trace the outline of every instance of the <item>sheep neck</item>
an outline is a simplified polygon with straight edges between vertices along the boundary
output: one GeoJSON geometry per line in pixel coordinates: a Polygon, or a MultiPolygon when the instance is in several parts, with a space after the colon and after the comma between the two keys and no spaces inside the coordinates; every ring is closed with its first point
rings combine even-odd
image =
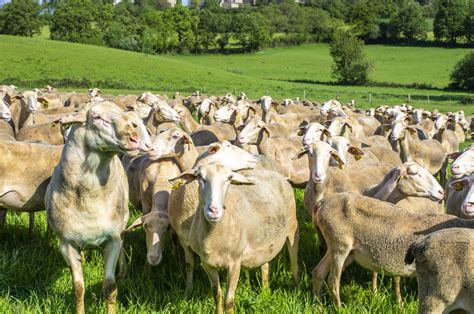
{"type": "Polygon", "coordinates": [[[194,120],[190,112],[187,108],[183,108],[184,112],[183,118],[181,122],[183,128],[186,133],[190,134],[199,129],[201,125],[194,120]]]}
{"type": "Polygon", "coordinates": [[[270,122],[270,112],[265,110],[262,110],[262,120],[266,123],[264,124],[269,124],[270,122]]]}
{"type": "Polygon", "coordinates": [[[378,184],[367,191],[367,193],[364,193],[365,195],[384,201],[395,204],[396,203],[407,197],[407,195],[402,194],[397,187],[398,174],[395,171],[391,176],[389,180],[383,180],[378,184]]]}
{"type": "Polygon", "coordinates": [[[259,153],[265,155],[264,152],[271,148],[271,145],[269,145],[269,140],[268,142],[269,136],[269,134],[262,128],[259,133],[258,136],[256,143],[259,153]]]}
{"type": "Polygon", "coordinates": [[[197,150],[193,144],[185,144],[185,148],[187,145],[188,149],[187,147],[188,150],[183,153],[181,157],[175,159],[175,160],[179,167],[181,171],[182,172],[191,169],[195,163],[199,155],[198,151],[197,150]]]}
{"type": "Polygon", "coordinates": [[[83,127],[75,127],[71,132],[68,140],[65,145],[61,163],[63,167],[63,179],[67,185],[73,186],[80,185],[81,189],[94,190],[100,185],[102,186],[110,181],[111,173],[111,165],[117,153],[109,152],[100,152],[92,149],[86,139],[87,130],[83,127]],[[97,181],[93,179],[104,178],[97,181]]]}

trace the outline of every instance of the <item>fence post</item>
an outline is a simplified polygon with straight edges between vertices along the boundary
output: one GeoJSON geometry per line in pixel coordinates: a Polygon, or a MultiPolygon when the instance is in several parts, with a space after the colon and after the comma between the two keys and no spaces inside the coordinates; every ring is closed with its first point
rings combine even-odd
{"type": "Polygon", "coordinates": [[[306,100],[306,90],[304,90],[303,100],[306,100]]]}
{"type": "Polygon", "coordinates": [[[412,95],[408,94],[408,103],[412,102],[411,101],[411,96],[412,95]]]}
{"type": "Polygon", "coordinates": [[[368,102],[369,102],[370,105],[372,101],[372,95],[373,94],[369,93],[369,98],[368,96],[369,100],[368,102]]]}
{"type": "Polygon", "coordinates": [[[430,98],[428,93],[427,98],[429,106],[430,104],[430,98]]]}

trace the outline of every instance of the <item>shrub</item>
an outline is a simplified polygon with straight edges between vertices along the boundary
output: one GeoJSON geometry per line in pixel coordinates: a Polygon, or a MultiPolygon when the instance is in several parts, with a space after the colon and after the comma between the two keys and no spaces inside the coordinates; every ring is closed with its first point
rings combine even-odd
{"type": "Polygon", "coordinates": [[[6,3],[0,10],[0,33],[3,34],[23,36],[28,36],[30,37],[37,33],[40,33],[42,24],[40,17],[40,5],[32,0],[14,0],[10,3],[6,3]]]}
{"type": "Polygon", "coordinates": [[[358,39],[349,31],[339,31],[334,34],[332,42],[330,46],[330,54],[333,59],[334,63],[332,67],[332,75],[338,82],[343,84],[360,85],[367,83],[368,79],[368,75],[371,68],[371,64],[367,58],[364,49],[364,42],[358,39]]]}
{"type": "Polygon", "coordinates": [[[474,91],[474,52],[469,53],[455,65],[450,77],[451,79],[450,87],[455,88],[467,90],[474,91]]]}

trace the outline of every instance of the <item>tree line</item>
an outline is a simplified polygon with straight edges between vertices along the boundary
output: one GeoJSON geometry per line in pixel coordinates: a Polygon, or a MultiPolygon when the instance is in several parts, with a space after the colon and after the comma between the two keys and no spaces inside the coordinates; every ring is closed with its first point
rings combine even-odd
{"type": "Polygon", "coordinates": [[[336,31],[347,28],[360,39],[367,43],[394,43],[413,42],[426,40],[429,28],[428,21],[433,18],[432,28],[436,40],[450,45],[474,43],[474,0],[330,0],[307,0],[303,6],[291,1],[257,0],[257,6],[246,5],[238,9],[222,9],[218,0],[191,0],[190,8],[179,4],[171,8],[165,0],[124,1],[114,6],[109,0],[55,0],[42,7],[33,0],[14,0],[0,8],[0,33],[24,36],[32,36],[41,32],[43,25],[49,25],[51,39],[106,46],[149,53],[181,53],[226,52],[239,50],[244,52],[258,50],[269,46],[294,45],[319,42],[329,42],[336,31]]]}

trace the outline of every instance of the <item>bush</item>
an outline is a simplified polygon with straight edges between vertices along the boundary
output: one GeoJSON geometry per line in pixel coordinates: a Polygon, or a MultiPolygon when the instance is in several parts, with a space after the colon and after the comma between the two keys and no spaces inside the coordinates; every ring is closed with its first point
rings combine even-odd
{"type": "Polygon", "coordinates": [[[456,64],[453,71],[450,76],[451,80],[450,87],[454,88],[467,90],[474,91],[474,51],[468,54],[456,64]]]}
{"type": "Polygon", "coordinates": [[[35,34],[40,33],[42,24],[40,17],[40,5],[32,0],[14,0],[10,3],[6,3],[0,10],[0,33],[3,34],[23,36],[27,36],[31,37],[35,34]]]}
{"type": "Polygon", "coordinates": [[[364,49],[364,42],[358,39],[349,31],[339,31],[334,34],[332,42],[330,46],[330,54],[333,59],[334,63],[332,67],[332,75],[340,84],[362,85],[368,82],[368,75],[371,68],[371,64],[367,58],[364,49]]]}

